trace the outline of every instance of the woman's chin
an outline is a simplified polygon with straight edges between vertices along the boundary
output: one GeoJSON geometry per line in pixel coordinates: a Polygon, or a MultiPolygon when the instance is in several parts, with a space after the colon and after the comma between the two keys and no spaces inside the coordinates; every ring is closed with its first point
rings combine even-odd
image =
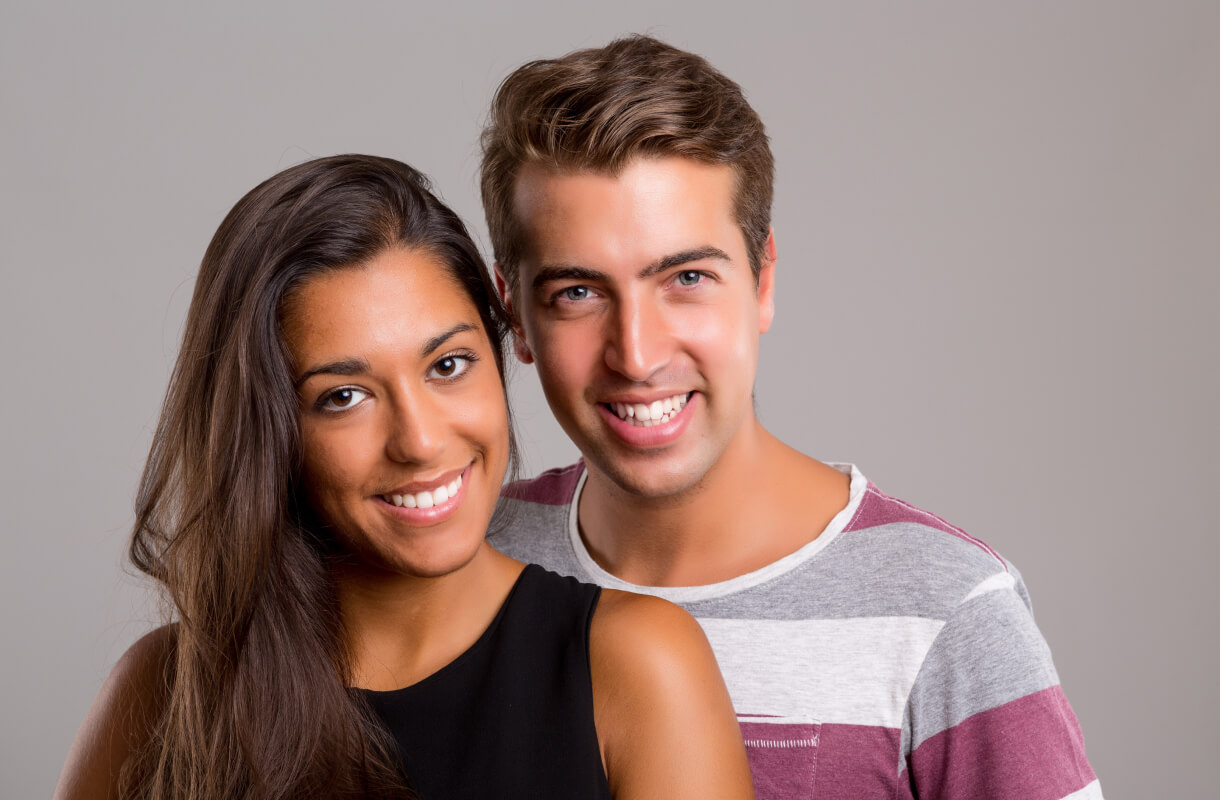
{"type": "Polygon", "coordinates": [[[473,544],[448,541],[426,546],[417,545],[391,554],[378,554],[372,557],[356,559],[354,566],[356,572],[360,573],[360,580],[392,580],[400,578],[433,579],[443,577],[460,571],[474,562],[483,548],[483,541],[481,537],[473,544]]]}

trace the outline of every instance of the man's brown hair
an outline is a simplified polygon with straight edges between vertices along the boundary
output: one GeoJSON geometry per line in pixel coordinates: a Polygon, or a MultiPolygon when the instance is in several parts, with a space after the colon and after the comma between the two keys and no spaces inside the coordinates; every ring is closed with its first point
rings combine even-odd
{"type": "Polygon", "coordinates": [[[636,35],[611,42],[605,47],[575,51],[559,59],[530,61],[509,75],[498,88],[482,138],[483,153],[481,191],[495,257],[513,295],[517,294],[523,232],[514,214],[513,199],[515,180],[523,167],[532,163],[557,172],[589,171],[616,175],[635,158],[677,156],[708,164],[732,166],[735,174],[735,217],[744,235],[752,272],[758,278],[770,225],[774,164],[763,123],[747,102],[740,87],[700,57],[646,36],[636,35]]]}

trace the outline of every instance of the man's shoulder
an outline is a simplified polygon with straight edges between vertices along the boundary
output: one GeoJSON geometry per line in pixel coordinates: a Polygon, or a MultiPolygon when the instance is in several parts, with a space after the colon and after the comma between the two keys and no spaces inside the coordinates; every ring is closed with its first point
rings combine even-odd
{"type": "Polygon", "coordinates": [[[547,470],[534,478],[512,482],[502,489],[500,502],[489,527],[488,540],[497,550],[519,560],[539,564],[567,575],[581,575],[568,534],[569,518],[572,502],[584,471],[583,461],[568,466],[547,470]]]}
{"type": "Polygon", "coordinates": [[[996,589],[1013,590],[1027,607],[1030,601],[1018,571],[989,544],[940,516],[883,492],[873,482],[862,479],[862,490],[839,531],[828,531],[831,537],[798,584],[813,583],[822,604],[837,599],[843,604],[867,606],[868,613],[881,615],[910,614],[943,619],[974,593],[996,589]]]}
{"type": "Polygon", "coordinates": [[[975,574],[980,579],[997,572],[1015,573],[1011,564],[986,542],[938,515],[885,493],[869,481],[858,506],[843,530],[843,540],[912,565],[926,568],[938,566],[975,574]]]}
{"type": "Polygon", "coordinates": [[[583,460],[564,467],[557,467],[545,471],[533,478],[514,481],[503,488],[501,494],[503,498],[542,505],[553,506],[564,506],[571,503],[584,470],[583,460]]]}

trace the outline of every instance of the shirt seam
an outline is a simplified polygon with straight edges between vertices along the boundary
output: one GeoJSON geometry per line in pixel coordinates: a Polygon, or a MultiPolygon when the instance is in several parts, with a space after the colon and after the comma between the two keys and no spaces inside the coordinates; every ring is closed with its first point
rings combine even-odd
{"type": "Polygon", "coordinates": [[[675,603],[692,603],[720,599],[760,586],[785,575],[811,562],[842,534],[846,533],[859,512],[870,486],[869,482],[854,464],[829,464],[850,476],[851,483],[848,503],[833,518],[819,536],[792,553],[751,572],[718,583],[678,587],[663,587],[634,584],[621,580],[596,564],[580,537],[578,521],[579,499],[588,475],[583,463],[578,461],[581,472],[568,503],[565,532],[570,550],[586,579],[610,588],[661,597],[675,603]]]}

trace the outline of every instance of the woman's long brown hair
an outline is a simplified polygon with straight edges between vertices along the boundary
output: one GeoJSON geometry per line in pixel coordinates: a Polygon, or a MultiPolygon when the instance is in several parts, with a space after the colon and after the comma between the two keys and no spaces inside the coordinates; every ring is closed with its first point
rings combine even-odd
{"type": "Polygon", "coordinates": [[[171,798],[408,797],[391,744],[361,700],[348,689],[349,672],[340,615],[327,564],[328,545],[298,492],[301,457],[297,396],[279,321],[285,298],[320,271],[357,266],[391,247],[419,248],[440,258],[480,311],[503,378],[503,316],[481,258],[461,221],[432,195],[425,177],[401,162],[368,156],[339,156],[307,162],[277,174],[248,193],[225,218],[206,251],[194,290],[183,341],[138,493],[130,557],[137,567],[164,586],[176,621],[172,656],[166,665],[167,701],[150,739],[123,767],[124,796],[167,800],[171,798]]]}

